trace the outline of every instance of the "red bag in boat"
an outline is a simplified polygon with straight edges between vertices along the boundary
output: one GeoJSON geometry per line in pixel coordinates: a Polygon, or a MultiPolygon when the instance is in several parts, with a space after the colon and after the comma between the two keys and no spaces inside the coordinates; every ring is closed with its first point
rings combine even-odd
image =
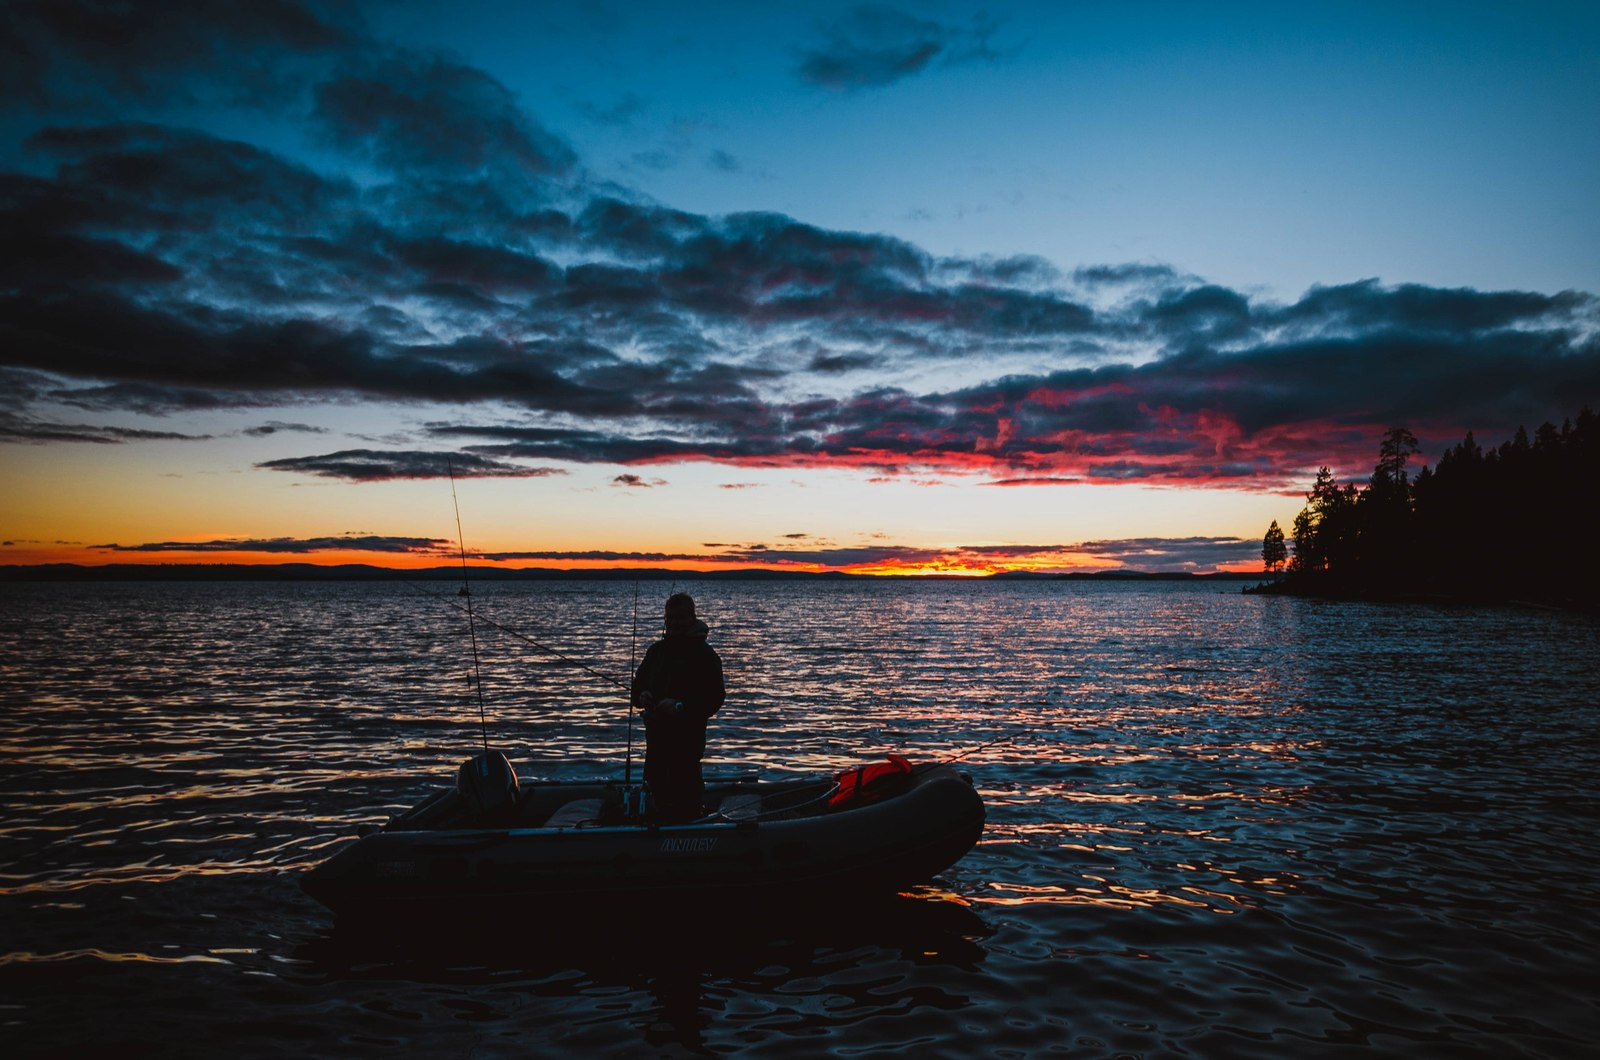
{"type": "Polygon", "coordinates": [[[888,754],[886,762],[862,766],[836,774],[839,790],[829,798],[830,810],[847,809],[875,802],[898,789],[897,781],[909,777],[913,770],[911,763],[904,757],[896,754],[888,754]]]}

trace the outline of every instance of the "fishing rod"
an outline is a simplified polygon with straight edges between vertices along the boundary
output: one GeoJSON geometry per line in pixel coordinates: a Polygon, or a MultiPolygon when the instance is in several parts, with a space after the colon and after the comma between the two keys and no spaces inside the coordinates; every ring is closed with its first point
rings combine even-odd
{"type": "Polygon", "coordinates": [[[466,611],[468,618],[474,670],[474,680],[479,708],[481,736],[484,752],[488,754],[487,726],[479,655],[475,632],[475,618],[472,606],[472,596],[468,582],[468,570],[452,463],[447,457],[446,463],[451,486],[452,499],[457,527],[462,571],[462,587],[458,595],[466,599],[466,611]]]}
{"type": "MultiPolygon", "coordinates": [[[[630,660],[629,671],[630,675],[636,673],[638,618],[639,584],[636,579],[634,589],[632,627],[630,646],[630,660]]],[[[625,761],[625,785],[631,785],[631,763],[633,744],[634,716],[632,687],[630,682],[628,701],[628,722],[627,753],[625,761]]]]}

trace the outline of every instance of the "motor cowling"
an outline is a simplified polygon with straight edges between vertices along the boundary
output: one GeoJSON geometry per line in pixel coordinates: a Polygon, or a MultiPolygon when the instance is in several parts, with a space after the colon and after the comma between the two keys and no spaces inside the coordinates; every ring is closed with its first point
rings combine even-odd
{"type": "Polygon", "coordinates": [[[498,751],[485,751],[463,763],[458,771],[457,791],[475,821],[486,824],[508,821],[513,817],[520,797],[520,783],[513,767],[505,755],[498,751]]]}

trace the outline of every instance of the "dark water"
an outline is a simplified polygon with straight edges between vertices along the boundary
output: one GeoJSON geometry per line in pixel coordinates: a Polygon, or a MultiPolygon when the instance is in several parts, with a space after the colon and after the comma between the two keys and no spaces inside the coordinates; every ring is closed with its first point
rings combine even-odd
{"type": "MultiPolygon", "coordinates": [[[[3,586],[0,598],[0,1038],[7,1054],[80,1053],[92,1046],[163,1055],[581,1055],[1258,1056],[1588,1056],[1600,1042],[1600,623],[1534,610],[1359,606],[1247,597],[1212,586],[880,582],[867,585],[694,584],[733,691],[713,730],[713,767],[778,774],[837,768],[896,750],[929,760],[999,740],[964,759],[991,812],[983,843],[934,885],[876,908],[813,918],[768,914],[644,931],[578,923],[544,907],[499,930],[425,938],[409,923],[380,938],[344,935],[296,887],[297,874],[448,776],[478,741],[464,621],[446,602],[403,587],[350,584],[3,586]]],[[[622,701],[607,685],[509,636],[480,628],[492,734],[527,773],[565,777],[609,775],[625,749],[622,701]]],[[[480,585],[477,600],[490,615],[610,674],[627,670],[634,587],[600,584],[480,585]]],[[[646,583],[643,605],[652,618],[668,586],[646,583]]]]}

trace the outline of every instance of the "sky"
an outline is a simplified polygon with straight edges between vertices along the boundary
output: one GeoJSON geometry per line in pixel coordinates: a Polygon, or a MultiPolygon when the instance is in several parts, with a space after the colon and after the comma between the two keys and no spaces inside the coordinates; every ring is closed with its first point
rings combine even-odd
{"type": "Polygon", "coordinates": [[[1353,482],[1369,476],[1385,429],[1409,426],[1427,464],[1470,431],[1486,445],[1600,402],[1600,7],[1590,4],[704,4],[22,0],[0,22],[0,497],[0,563],[290,562],[436,566],[460,555],[508,566],[629,566],[963,573],[1118,568],[1201,571],[1259,569],[1262,532],[1291,522],[1320,465],[1353,482]]]}

